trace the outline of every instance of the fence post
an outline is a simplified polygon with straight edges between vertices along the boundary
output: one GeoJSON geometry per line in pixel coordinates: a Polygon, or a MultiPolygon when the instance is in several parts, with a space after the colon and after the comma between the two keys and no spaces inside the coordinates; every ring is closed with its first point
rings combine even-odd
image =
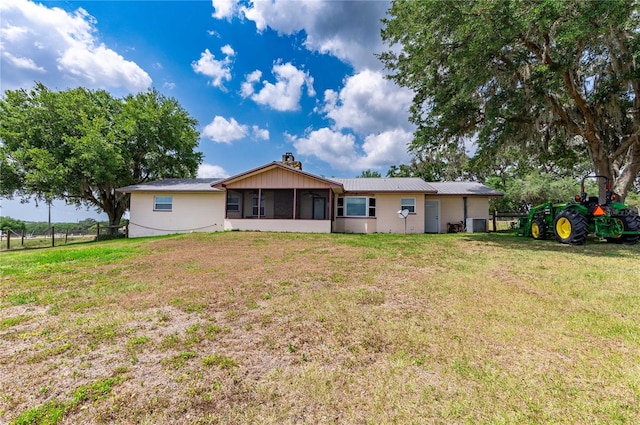
{"type": "Polygon", "coordinates": [[[497,209],[494,209],[493,216],[493,231],[496,232],[497,230],[497,209]]]}
{"type": "Polygon", "coordinates": [[[7,231],[7,250],[10,250],[10,239],[11,231],[9,228],[7,231]]]}
{"type": "Polygon", "coordinates": [[[99,241],[100,239],[100,223],[97,223],[97,230],[96,241],[99,241]]]}
{"type": "Polygon", "coordinates": [[[25,229],[22,230],[21,241],[21,246],[24,246],[24,242],[26,231],[25,229]]]}
{"type": "Polygon", "coordinates": [[[126,221],[125,230],[125,236],[128,240],[129,236],[129,220],[126,221]]]}
{"type": "Polygon", "coordinates": [[[65,244],[67,244],[69,231],[68,227],[67,227],[65,235],[65,244]]]}
{"type": "Polygon", "coordinates": [[[55,227],[53,226],[51,226],[51,233],[52,243],[52,247],[55,247],[55,227]]]}

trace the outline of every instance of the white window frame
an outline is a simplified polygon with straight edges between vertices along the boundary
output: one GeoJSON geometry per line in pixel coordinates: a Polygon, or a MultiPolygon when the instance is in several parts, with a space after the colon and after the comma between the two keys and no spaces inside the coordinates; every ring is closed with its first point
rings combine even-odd
{"type": "MultiPolygon", "coordinates": [[[[338,208],[337,215],[338,217],[355,218],[376,218],[376,197],[358,196],[347,196],[338,198],[337,207],[338,208]],[[356,199],[364,199],[364,209],[365,207],[364,215],[358,214],[349,214],[349,202],[356,199]]],[[[362,205],[357,205],[360,207],[362,205]]]]}
{"type": "Polygon", "coordinates": [[[400,199],[400,208],[401,210],[405,209],[409,210],[410,215],[411,214],[415,214],[416,212],[416,198],[414,198],[404,197],[400,199]],[[409,201],[409,203],[406,202],[409,201]]]}
{"type": "Polygon", "coordinates": [[[155,195],[154,198],[154,211],[167,212],[172,212],[173,198],[171,195],[155,195]]]}

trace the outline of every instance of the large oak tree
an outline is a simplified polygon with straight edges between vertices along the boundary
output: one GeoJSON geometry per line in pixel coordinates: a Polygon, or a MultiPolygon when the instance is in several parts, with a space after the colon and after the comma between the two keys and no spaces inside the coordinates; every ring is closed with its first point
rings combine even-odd
{"type": "Polygon", "coordinates": [[[537,158],[550,157],[558,162],[565,153],[586,152],[598,174],[611,178],[616,192],[626,195],[640,171],[640,13],[638,2],[633,0],[590,1],[533,0],[515,1],[472,0],[394,0],[385,21],[382,36],[392,49],[380,56],[395,82],[415,92],[410,119],[417,127],[412,149],[417,152],[429,152],[442,145],[462,146],[470,140],[477,140],[477,156],[489,160],[498,156],[509,146],[517,147],[522,154],[537,158]]]}
{"type": "Polygon", "coordinates": [[[198,141],[197,123],[174,99],[165,97],[154,90],[117,99],[105,91],[95,91],[79,88],[55,92],[38,83],[32,90],[7,90],[0,102],[0,194],[7,196],[31,196],[49,201],[55,198],[64,199],[70,203],[91,205],[108,214],[110,225],[118,225],[129,204],[129,195],[117,192],[115,188],[170,177],[194,177],[203,154],[195,151],[198,141]]]}

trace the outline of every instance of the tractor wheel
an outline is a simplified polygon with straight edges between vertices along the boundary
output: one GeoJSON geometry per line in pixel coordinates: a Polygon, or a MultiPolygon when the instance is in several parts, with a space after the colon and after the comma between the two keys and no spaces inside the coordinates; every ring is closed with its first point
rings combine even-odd
{"type": "Polygon", "coordinates": [[[571,209],[567,209],[560,212],[556,217],[554,221],[554,233],[557,240],[562,243],[576,245],[582,245],[586,240],[588,233],[588,223],[586,217],[579,212],[571,209]]]}
{"type": "MultiPolygon", "coordinates": [[[[618,220],[621,224],[624,231],[633,231],[637,232],[640,231],[640,217],[634,212],[628,209],[624,209],[612,217],[618,220]]],[[[620,235],[615,237],[606,238],[607,242],[630,245],[636,244],[640,239],[640,235],[620,235]]]]}
{"type": "Polygon", "coordinates": [[[543,218],[537,218],[532,221],[531,228],[531,234],[534,239],[539,240],[544,240],[547,236],[548,226],[543,218]]]}

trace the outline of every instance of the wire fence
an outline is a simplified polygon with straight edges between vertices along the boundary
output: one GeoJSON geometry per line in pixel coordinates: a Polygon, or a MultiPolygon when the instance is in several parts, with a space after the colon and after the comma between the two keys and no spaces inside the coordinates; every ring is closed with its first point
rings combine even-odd
{"type": "Polygon", "coordinates": [[[53,247],[66,245],[74,243],[107,240],[119,238],[128,238],[129,224],[127,220],[124,224],[113,226],[97,224],[94,232],[82,233],[73,233],[68,230],[60,231],[56,231],[56,226],[52,226],[47,235],[36,235],[27,233],[25,230],[15,231],[11,229],[0,230],[0,250],[4,251],[8,250],[53,247]]]}

